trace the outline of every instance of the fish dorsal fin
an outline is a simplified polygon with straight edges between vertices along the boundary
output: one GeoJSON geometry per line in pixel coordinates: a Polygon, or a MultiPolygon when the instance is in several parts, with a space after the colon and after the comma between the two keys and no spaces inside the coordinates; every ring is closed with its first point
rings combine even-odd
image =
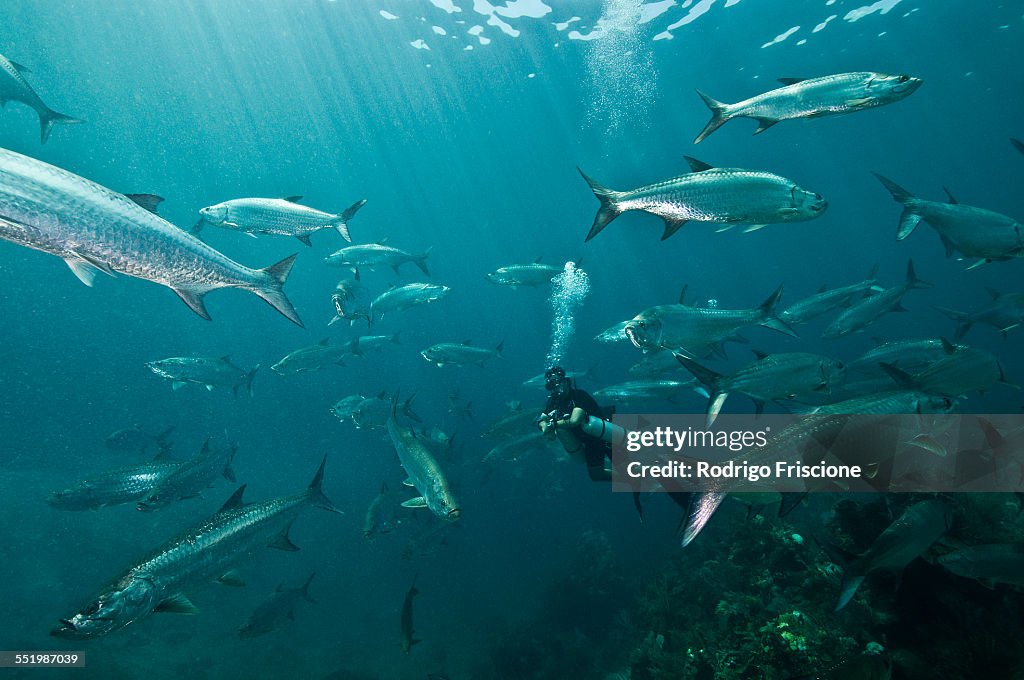
{"type": "Polygon", "coordinates": [[[534,264],[538,264],[542,262],[542,260],[543,256],[537,256],[533,261],[534,264]]]}
{"type": "Polygon", "coordinates": [[[822,284],[818,289],[816,292],[819,294],[826,292],[828,288],[827,284],[822,284]]]}
{"type": "Polygon", "coordinates": [[[768,358],[769,354],[765,352],[755,349],[751,350],[758,360],[762,360],[768,358]]]}
{"type": "Polygon", "coordinates": [[[714,166],[689,156],[684,156],[684,158],[690,166],[692,172],[700,172],[712,169],[714,168],[714,166]]]}
{"type": "Polygon", "coordinates": [[[993,300],[998,300],[1002,296],[1001,292],[993,288],[986,286],[985,288],[993,300]]]}
{"type": "Polygon", "coordinates": [[[947,187],[943,186],[943,189],[947,196],[949,204],[959,204],[959,202],[947,187]]]}
{"type": "Polygon", "coordinates": [[[685,284],[682,288],[679,295],[678,302],[679,305],[684,306],[686,305],[685,299],[688,288],[688,284],[685,284]]]}
{"type": "Polygon", "coordinates": [[[940,337],[944,353],[948,355],[956,354],[957,347],[944,337],[940,337]]]}
{"type": "Polygon", "coordinates": [[[903,389],[916,389],[916,384],[913,377],[908,373],[898,368],[892,364],[880,361],[879,365],[883,370],[893,381],[903,389]]]}
{"type": "Polygon", "coordinates": [[[325,337],[320,342],[319,340],[318,345],[322,346],[326,346],[330,344],[330,337],[325,337]]]}
{"type": "Polygon", "coordinates": [[[387,400],[388,398],[388,394],[386,390],[384,390],[377,394],[376,398],[380,400],[387,400]]]}
{"type": "Polygon", "coordinates": [[[289,535],[289,531],[292,525],[291,521],[287,526],[285,526],[277,536],[268,543],[268,547],[290,552],[298,551],[299,547],[294,544],[290,539],[289,535]]]}
{"type": "Polygon", "coordinates": [[[226,363],[230,363],[231,354],[226,354],[228,355],[224,355],[219,358],[220,361],[226,363]]]}
{"type": "Polygon", "coordinates": [[[247,485],[243,483],[224,504],[218,511],[217,514],[221,514],[227,511],[242,507],[244,506],[243,495],[247,485]]]}
{"type": "Polygon", "coordinates": [[[199,455],[203,455],[208,454],[211,448],[210,444],[210,440],[208,437],[204,442],[199,455]]]}
{"type": "Polygon", "coordinates": [[[157,208],[165,199],[159,195],[141,193],[143,194],[124,194],[124,196],[141,207],[154,214],[158,214],[157,208]]]}
{"type": "Polygon", "coordinates": [[[292,203],[299,203],[303,199],[303,195],[296,195],[290,196],[284,198],[285,201],[292,203]]]}
{"type": "Polygon", "coordinates": [[[463,341],[462,342],[461,344],[465,346],[470,346],[472,345],[472,341],[468,339],[463,341]]]}
{"type": "Polygon", "coordinates": [[[787,77],[777,78],[778,82],[784,85],[791,85],[796,84],[808,79],[804,78],[787,77]]]}
{"type": "Polygon", "coordinates": [[[8,59],[8,62],[18,71],[23,74],[31,73],[30,69],[12,60],[8,59]]]}

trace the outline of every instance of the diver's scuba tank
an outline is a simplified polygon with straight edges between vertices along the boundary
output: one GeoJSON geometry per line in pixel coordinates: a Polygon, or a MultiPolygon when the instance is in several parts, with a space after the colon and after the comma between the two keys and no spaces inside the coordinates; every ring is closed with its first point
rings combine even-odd
{"type": "Polygon", "coordinates": [[[604,419],[598,418],[592,415],[588,415],[581,423],[580,428],[584,433],[599,439],[614,446],[622,443],[626,436],[626,432],[622,427],[604,419]]]}

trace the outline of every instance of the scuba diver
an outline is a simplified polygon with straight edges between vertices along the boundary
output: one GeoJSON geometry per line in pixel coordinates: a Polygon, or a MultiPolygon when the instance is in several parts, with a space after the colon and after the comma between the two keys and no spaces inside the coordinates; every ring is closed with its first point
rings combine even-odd
{"type": "Polygon", "coordinates": [[[537,424],[542,433],[549,437],[557,437],[571,458],[585,461],[590,478],[594,481],[608,482],[612,481],[612,470],[605,468],[605,459],[612,460],[612,441],[620,441],[625,434],[622,428],[608,421],[614,409],[602,409],[590,394],[576,387],[561,366],[554,366],[545,372],[545,382],[548,398],[543,413],[539,416],[537,424]]]}

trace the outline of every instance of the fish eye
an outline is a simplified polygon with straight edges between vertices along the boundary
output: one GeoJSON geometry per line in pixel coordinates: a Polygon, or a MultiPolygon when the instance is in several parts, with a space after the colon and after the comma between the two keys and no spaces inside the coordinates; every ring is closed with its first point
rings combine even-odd
{"type": "Polygon", "coordinates": [[[89,616],[99,611],[100,607],[100,601],[95,601],[88,606],[82,610],[81,615],[85,616],[89,616]]]}

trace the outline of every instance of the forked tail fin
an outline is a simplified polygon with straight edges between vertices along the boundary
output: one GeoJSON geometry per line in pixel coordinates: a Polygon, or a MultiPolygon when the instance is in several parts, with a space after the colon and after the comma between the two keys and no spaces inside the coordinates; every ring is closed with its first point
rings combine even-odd
{"type": "Polygon", "coordinates": [[[292,304],[283,291],[283,285],[287,279],[295,260],[297,254],[293,254],[277,263],[257,271],[266,275],[261,283],[254,285],[250,290],[266,301],[284,316],[300,327],[305,327],[292,304]]]}

